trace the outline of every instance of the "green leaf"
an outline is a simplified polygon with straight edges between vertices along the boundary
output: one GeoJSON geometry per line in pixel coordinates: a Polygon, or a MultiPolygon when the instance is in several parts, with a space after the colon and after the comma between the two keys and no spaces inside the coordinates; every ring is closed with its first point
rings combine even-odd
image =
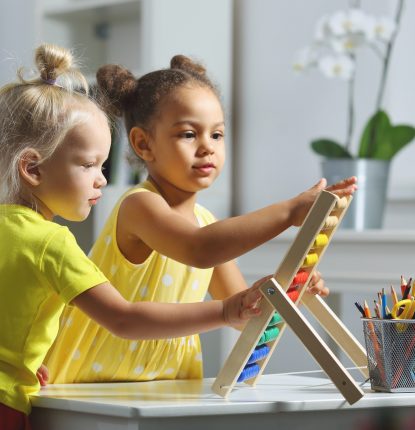
{"type": "Polygon", "coordinates": [[[396,154],[399,151],[413,140],[415,136],[415,128],[409,125],[402,124],[394,126],[391,124],[389,118],[385,112],[381,111],[372,116],[369,120],[362,135],[358,158],[368,158],[386,160],[391,160],[396,154]]]}
{"type": "Polygon", "coordinates": [[[327,139],[319,139],[311,142],[311,148],[318,154],[328,158],[352,158],[351,154],[341,145],[333,140],[327,139]]]}
{"type": "Polygon", "coordinates": [[[398,125],[390,128],[387,132],[384,139],[381,140],[381,144],[375,150],[373,158],[388,160],[392,159],[396,154],[399,151],[413,140],[415,136],[415,128],[411,126],[407,125],[398,125]]]}
{"type": "Polygon", "coordinates": [[[389,118],[385,111],[378,111],[369,119],[365,127],[361,137],[359,150],[358,155],[359,158],[375,158],[374,155],[376,148],[385,145],[382,142],[391,126],[389,118]]]}

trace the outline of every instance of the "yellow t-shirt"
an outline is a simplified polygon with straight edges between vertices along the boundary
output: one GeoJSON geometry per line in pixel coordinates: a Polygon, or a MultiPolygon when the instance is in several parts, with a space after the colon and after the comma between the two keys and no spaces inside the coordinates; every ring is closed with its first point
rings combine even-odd
{"type": "Polygon", "coordinates": [[[74,237],[67,228],[46,220],[41,215],[30,209],[19,205],[0,205],[0,360],[0,402],[12,408],[28,414],[30,410],[29,395],[37,391],[39,387],[36,373],[42,362],[58,331],[59,319],[65,303],[69,303],[75,297],[89,288],[107,281],[105,277],[89,259],[78,246],[74,237]]]}
{"type": "MultiPolygon", "coordinates": [[[[125,340],[114,336],[91,320],[76,308],[68,308],[64,312],[58,337],[45,363],[49,369],[51,383],[69,383],[107,381],[142,381],[158,379],[194,379],[203,377],[202,356],[199,335],[163,340],[125,340]]],[[[187,266],[153,251],[143,264],[133,264],[124,257],[117,246],[116,235],[117,216],[121,202],[130,194],[138,192],[158,192],[151,184],[147,181],[126,192],[114,208],[91,252],[91,258],[119,291],[124,298],[130,301],[146,301],[175,303],[200,302],[204,300],[210,281],[213,269],[199,269],[187,266]]],[[[213,214],[196,204],[195,213],[201,227],[215,221],[213,214]]]]}

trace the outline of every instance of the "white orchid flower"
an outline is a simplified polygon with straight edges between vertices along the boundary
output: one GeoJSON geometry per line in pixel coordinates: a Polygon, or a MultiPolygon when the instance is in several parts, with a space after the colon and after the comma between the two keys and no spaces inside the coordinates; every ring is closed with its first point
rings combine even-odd
{"type": "Polygon", "coordinates": [[[331,56],[328,55],[321,58],[318,62],[318,67],[321,72],[327,77],[332,78],[339,78],[345,80],[350,80],[352,77],[355,69],[355,65],[353,60],[347,55],[343,55],[331,56]]]}
{"type": "Polygon", "coordinates": [[[311,47],[306,47],[299,51],[293,65],[294,70],[297,72],[302,72],[312,67],[316,64],[317,56],[317,54],[315,50],[311,47]]]}
{"type": "Polygon", "coordinates": [[[396,30],[396,25],[395,21],[385,16],[386,17],[381,17],[374,21],[373,30],[375,37],[385,42],[389,42],[396,30]]]}
{"type": "Polygon", "coordinates": [[[363,34],[359,33],[360,34],[351,34],[336,38],[332,38],[330,41],[330,45],[334,52],[341,54],[346,53],[353,53],[361,46],[366,42],[366,38],[363,34]]]}
{"type": "Polygon", "coordinates": [[[328,22],[328,26],[333,35],[338,36],[343,36],[351,34],[362,33],[364,34],[366,29],[368,16],[361,9],[353,8],[346,11],[340,11],[336,12],[329,18],[328,22]]]}

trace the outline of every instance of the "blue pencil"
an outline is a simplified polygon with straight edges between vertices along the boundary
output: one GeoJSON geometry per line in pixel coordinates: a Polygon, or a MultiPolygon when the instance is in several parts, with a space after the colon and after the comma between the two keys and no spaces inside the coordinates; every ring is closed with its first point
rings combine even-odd
{"type": "Polygon", "coordinates": [[[384,318],[384,320],[387,316],[387,307],[386,296],[384,288],[382,288],[381,302],[382,308],[382,318],[384,318]]]}

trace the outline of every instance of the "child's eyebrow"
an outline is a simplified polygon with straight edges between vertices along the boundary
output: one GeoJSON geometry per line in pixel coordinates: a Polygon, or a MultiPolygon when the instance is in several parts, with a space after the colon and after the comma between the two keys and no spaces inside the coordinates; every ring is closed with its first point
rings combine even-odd
{"type": "MultiPolygon", "coordinates": [[[[173,127],[181,125],[185,125],[189,124],[193,126],[197,126],[199,123],[198,121],[190,120],[180,120],[182,121],[178,121],[172,124],[173,127]]],[[[216,123],[212,126],[215,127],[224,126],[226,122],[222,121],[217,123],[216,123]]]]}

